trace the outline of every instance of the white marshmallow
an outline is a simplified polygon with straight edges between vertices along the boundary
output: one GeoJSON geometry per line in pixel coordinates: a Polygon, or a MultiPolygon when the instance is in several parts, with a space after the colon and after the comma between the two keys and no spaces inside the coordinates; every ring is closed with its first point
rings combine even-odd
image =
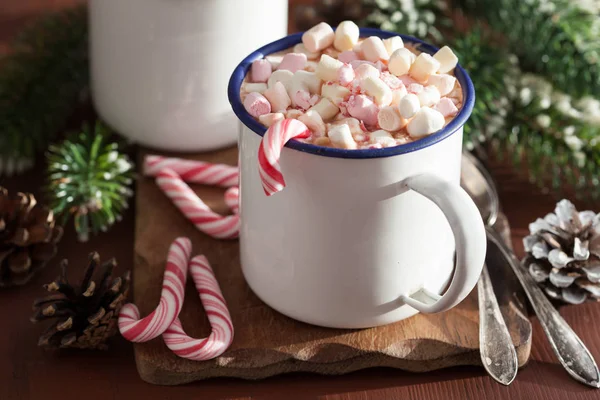
{"type": "Polygon", "coordinates": [[[428,86],[423,88],[423,90],[418,93],[417,96],[419,100],[421,107],[430,107],[436,104],[440,101],[440,94],[438,90],[435,86],[428,86]]]}
{"type": "Polygon", "coordinates": [[[335,36],[334,32],[330,25],[324,22],[321,22],[313,27],[307,31],[302,35],[302,42],[307,49],[311,52],[316,52],[321,51],[329,46],[333,43],[335,36]]]}
{"type": "Polygon", "coordinates": [[[338,70],[344,65],[342,62],[327,55],[323,54],[320,60],[316,70],[316,75],[325,82],[330,81],[336,81],[337,79],[338,70]]]}
{"type": "Polygon", "coordinates": [[[323,98],[309,110],[313,110],[320,114],[323,121],[327,121],[331,119],[339,112],[339,108],[328,99],[323,98]]]}
{"type": "Polygon", "coordinates": [[[381,108],[378,114],[378,123],[381,128],[387,131],[397,131],[401,129],[406,125],[408,121],[401,116],[397,108],[398,107],[389,106],[381,108]]]}
{"type": "Polygon", "coordinates": [[[293,109],[288,109],[286,113],[286,118],[289,119],[296,119],[300,117],[300,116],[304,114],[301,110],[293,109]]]}
{"type": "Polygon", "coordinates": [[[407,90],[405,86],[403,85],[400,87],[392,91],[392,100],[391,104],[395,106],[398,106],[402,98],[407,94],[407,90]]]}
{"type": "Polygon", "coordinates": [[[396,36],[383,40],[383,43],[389,55],[391,56],[396,50],[404,47],[404,44],[402,38],[398,36],[396,36]]]}
{"type": "Polygon", "coordinates": [[[280,53],[275,53],[277,54],[272,54],[265,56],[265,60],[267,60],[271,65],[273,70],[274,70],[278,67],[282,60],[284,55],[280,53]]]}
{"type": "Polygon", "coordinates": [[[274,123],[285,118],[284,114],[282,113],[271,113],[267,114],[261,115],[258,118],[260,123],[267,127],[269,127],[274,123]]]}
{"type": "Polygon", "coordinates": [[[356,77],[360,80],[365,79],[369,77],[379,78],[380,74],[379,70],[373,66],[369,64],[361,64],[355,69],[355,73],[356,77]]]}
{"type": "Polygon", "coordinates": [[[358,119],[350,117],[345,117],[340,114],[342,118],[329,124],[329,130],[332,126],[344,124],[348,126],[353,137],[355,137],[359,135],[363,135],[364,133],[361,123],[358,119]]]}
{"type": "Polygon", "coordinates": [[[291,71],[285,70],[278,70],[273,72],[269,78],[268,83],[268,88],[273,87],[277,82],[281,82],[288,91],[290,90],[291,86],[292,79],[294,75],[291,71]]]}
{"type": "Polygon", "coordinates": [[[288,70],[293,73],[299,70],[303,70],[306,66],[307,62],[307,56],[302,53],[287,53],[283,58],[281,62],[278,67],[278,70],[288,70]]]}
{"type": "Polygon", "coordinates": [[[445,118],[441,113],[428,107],[422,107],[415,115],[408,124],[407,131],[411,137],[422,137],[438,131],[444,127],[445,123],[445,118]]]}
{"type": "Polygon", "coordinates": [[[456,66],[458,62],[458,58],[448,46],[443,46],[433,57],[439,62],[439,66],[436,72],[441,73],[447,73],[453,70],[456,66]]]}
{"type": "Polygon", "coordinates": [[[392,91],[381,79],[377,77],[373,77],[369,76],[361,81],[360,85],[363,90],[370,96],[374,99],[376,104],[380,106],[386,106],[390,104],[392,100],[392,91]]]}
{"type": "Polygon", "coordinates": [[[357,149],[357,144],[352,135],[348,126],[348,125],[343,124],[333,126],[329,131],[328,135],[333,145],[338,148],[351,149],[357,149]]]}
{"type": "Polygon", "coordinates": [[[323,84],[322,86],[321,93],[322,97],[329,99],[333,103],[337,105],[343,101],[346,97],[350,95],[351,91],[345,87],[337,84],[323,84]]]}
{"type": "Polygon", "coordinates": [[[305,71],[311,72],[315,72],[318,65],[318,62],[311,60],[309,60],[305,69],[305,71]]]}
{"type": "Polygon", "coordinates": [[[456,79],[455,77],[447,74],[434,74],[429,77],[427,84],[434,86],[439,90],[441,96],[444,96],[451,92],[455,85],[456,79]]]}
{"type": "Polygon", "coordinates": [[[422,53],[417,56],[410,69],[409,73],[411,77],[420,82],[426,82],[429,76],[437,72],[441,64],[434,58],[430,55],[426,53],[422,53]]]}
{"type": "Polygon", "coordinates": [[[302,70],[298,70],[293,75],[291,88],[294,88],[294,85],[300,85],[312,94],[320,94],[320,90],[322,82],[319,78],[315,72],[304,71],[302,70]]]}
{"type": "Polygon", "coordinates": [[[315,60],[319,58],[321,54],[319,53],[321,52],[311,52],[305,47],[303,43],[299,43],[294,46],[293,51],[295,53],[300,53],[305,54],[308,60],[315,60]]]}
{"type": "Polygon", "coordinates": [[[381,60],[389,60],[389,55],[382,40],[378,37],[372,36],[364,40],[361,45],[361,49],[364,55],[365,59],[369,61],[374,62],[381,60]]]}
{"type": "Polygon", "coordinates": [[[308,110],[306,113],[298,117],[298,120],[304,123],[312,132],[314,137],[321,137],[325,136],[326,132],[326,127],[319,113],[313,110],[308,110]]]}
{"type": "Polygon", "coordinates": [[[418,98],[415,94],[411,94],[409,93],[404,96],[400,101],[398,107],[401,116],[407,119],[413,117],[417,113],[420,108],[420,102],[418,98]]]}
{"type": "Polygon", "coordinates": [[[335,32],[334,47],[341,52],[342,51],[351,50],[357,44],[359,37],[359,28],[354,22],[350,21],[342,21],[337,27],[335,32]]]}
{"type": "Polygon", "coordinates": [[[411,67],[413,60],[413,55],[407,48],[401,48],[394,51],[390,57],[388,65],[388,71],[397,76],[404,75],[408,73],[411,67]]]}
{"type": "Polygon", "coordinates": [[[253,92],[257,92],[263,94],[266,89],[267,91],[267,84],[265,83],[244,83],[242,87],[243,91],[247,93],[253,92]]]}
{"type": "Polygon", "coordinates": [[[260,59],[254,61],[251,66],[251,70],[250,77],[252,80],[252,82],[259,83],[266,83],[270,76],[272,72],[272,65],[268,60],[264,59],[260,59]]]}
{"type": "Polygon", "coordinates": [[[379,144],[383,147],[391,147],[396,145],[396,142],[390,133],[385,130],[378,130],[370,133],[370,142],[379,144]]]}
{"type": "Polygon", "coordinates": [[[291,100],[285,87],[281,82],[276,82],[272,87],[267,89],[263,94],[269,101],[271,105],[272,112],[277,112],[286,111],[291,104],[291,100]]]}

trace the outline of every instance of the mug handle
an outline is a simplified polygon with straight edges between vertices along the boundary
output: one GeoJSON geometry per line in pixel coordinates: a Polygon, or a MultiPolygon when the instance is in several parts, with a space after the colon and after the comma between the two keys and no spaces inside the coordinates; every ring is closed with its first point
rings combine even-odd
{"type": "Polygon", "coordinates": [[[455,239],[456,251],[456,268],[449,287],[445,294],[441,296],[422,288],[409,295],[401,295],[400,298],[407,304],[423,313],[433,313],[445,311],[453,307],[464,299],[476,285],[482,270],[485,259],[487,242],[485,230],[481,216],[475,204],[468,194],[458,185],[453,184],[433,174],[427,173],[410,177],[397,183],[397,188],[401,194],[411,189],[424,196],[436,204],[444,214],[450,225],[455,239]]]}

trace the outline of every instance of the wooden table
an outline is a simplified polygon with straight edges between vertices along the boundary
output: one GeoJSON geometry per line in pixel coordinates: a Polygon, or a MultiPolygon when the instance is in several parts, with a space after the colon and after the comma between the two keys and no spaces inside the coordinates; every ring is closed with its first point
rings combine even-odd
{"type": "MultiPolygon", "coordinates": [[[[413,374],[391,369],[374,369],[336,377],[295,374],[254,382],[226,379],[215,379],[180,387],[157,387],[142,382],[137,374],[131,345],[119,337],[108,352],[46,352],[36,346],[38,336],[43,328],[29,322],[32,300],[43,293],[41,285],[52,280],[57,273],[56,261],[62,258],[69,258],[73,267],[86,260],[89,251],[96,250],[104,257],[116,256],[122,270],[130,266],[133,258],[133,210],[108,233],[97,237],[84,244],[77,244],[72,228],[68,227],[55,262],[24,288],[0,291],[0,313],[3,330],[0,340],[0,400],[33,399],[204,399],[221,398],[244,399],[449,399],[526,399],[531,400],[564,399],[599,399],[600,393],[577,383],[569,377],[555,359],[539,325],[534,317],[534,338],[531,360],[510,387],[502,387],[487,376],[482,368],[469,367],[449,369],[427,374],[413,374]]],[[[543,194],[503,165],[497,165],[492,171],[499,183],[502,204],[513,228],[513,239],[518,255],[522,255],[521,238],[526,234],[529,221],[554,209],[555,198],[543,194]]],[[[78,0],[1,0],[0,5],[0,53],[6,50],[6,41],[27,21],[44,9],[54,9],[79,2],[78,0]]],[[[583,340],[596,358],[600,361],[600,337],[596,324],[600,324],[600,304],[588,304],[575,307],[562,307],[561,313],[583,340]]],[[[11,190],[40,192],[43,170],[39,168],[17,178],[0,178],[0,184],[11,190]]]]}

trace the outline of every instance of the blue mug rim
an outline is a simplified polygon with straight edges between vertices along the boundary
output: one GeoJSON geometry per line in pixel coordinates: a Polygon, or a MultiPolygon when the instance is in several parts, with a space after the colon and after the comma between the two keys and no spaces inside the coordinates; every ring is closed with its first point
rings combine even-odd
{"type": "MultiPolygon", "coordinates": [[[[409,153],[429,147],[449,137],[463,126],[470,117],[475,101],[475,92],[473,84],[467,72],[458,64],[453,73],[461,85],[463,96],[463,106],[454,119],[438,132],[416,141],[396,146],[377,149],[361,149],[351,150],[319,146],[294,140],[288,141],[285,146],[292,149],[321,156],[340,158],[365,159],[386,157],[409,153]]],[[[259,136],[263,136],[267,129],[250,115],[245,109],[240,98],[240,91],[242,83],[253,61],[261,59],[270,54],[287,49],[301,42],[302,32],[298,32],[284,37],[268,44],[249,54],[234,70],[228,83],[228,98],[234,112],[241,122],[259,136]]],[[[360,28],[360,37],[377,36],[383,39],[399,35],[405,43],[415,45],[417,50],[431,54],[437,52],[438,48],[414,37],[374,28],[360,28]]]]}

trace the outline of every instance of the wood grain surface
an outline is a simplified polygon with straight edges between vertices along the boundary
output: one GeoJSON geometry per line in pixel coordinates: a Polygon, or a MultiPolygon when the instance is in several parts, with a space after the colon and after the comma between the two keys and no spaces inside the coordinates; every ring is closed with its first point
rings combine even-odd
{"type": "MultiPolygon", "coordinates": [[[[159,400],[168,399],[323,399],[328,400],[407,399],[511,399],[544,400],[555,399],[590,400],[600,398],[599,392],[581,385],[569,378],[555,358],[536,318],[532,317],[533,341],[530,361],[510,387],[503,387],[487,376],[481,367],[454,367],[430,373],[417,374],[389,368],[376,368],[339,376],[325,376],[303,373],[296,373],[255,381],[226,378],[213,379],[182,386],[164,387],[147,384],[140,379],[134,361],[133,346],[119,338],[115,339],[110,350],[106,352],[45,352],[35,345],[44,327],[32,325],[29,321],[33,299],[43,293],[41,285],[52,280],[59,272],[55,261],[27,286],[17,289],[0,291],[0,310],[2,333],[0,337],[0,400],[84,399],[88,400],[129,399],[159,400]]],[[[528,222],[552,210],[557,199],[538,190],[504,164],[496,162],[491,170],[498,182],[502,205],[512,228],[512,238],[518,257],[523,255],[521,240],[526,233],[528,222]]],[[[134,213],[133,209],[110,232],[91,239],[88,243],[78,245],[72,228],[68,227],[56,260],[69,257],[72,265],[83,264],[89,252],[97,249],[103,258],[114,256],[120,261],[119,272],[133,265],[134,213]]],[[[49,8],[57,8],[81,2],[77,0],[0,0],[0,49],[6,49],[6,42],[23,24],[49,8]]],[[[561,307],[560,313],[580,336],[596,359],[600,361],[600,336],[597,331],[600,318],[600,304],[591,303],[580,306],[561,307]]],[[[0,178],[0,184],[12,190],[32,191],[41,195],[43,170],[38,168],[18,178],[0,178]]],[[[593,207],[600,211],[600,204],[593,207]]]]}
{"type": "MultiPolygon", "coordinates": [[[[134,301],[144,316],[156,308],[161,289],[168,247],[177,236],[188,236],[193,242],[193,254],[204,254],[210,261],[231,313],[235,332],[233,344],[222,356],[214,360],[196,362],[179,358],[169,351],[161,339],[135,345],[136,364],[143,380],[154,384],[174,385],[212,377],[231,377],[258,379],[290,372],[313,372],[321,374],[336,375],[379,366],[398,368],[417,373],[459,365],[480,365],[478,311],[476,290],[458,306],[446,312],[437,314],[421,314],[393,324],[369,329],[345,330],[323,328],[295,321],[275,311],[260,301],[247,285],[240,268],[239,245],[237,240],[216,240],[198,231],[171,203],[151,178],[142,178],[137,181],[135,259],[133,271],[134,301]]],[[[503,313],[516,347],[521,366],[529,359],[531,344],[531,326],[526,316],[522,294],[507,271],[493,271],[503,313]]],[[[191,337],[206,337],[211,331],[192,281],[187,288],[181,319],[191,337]]],[[[200,185],[190,186],[215,212],[226,213],[222,189],[200,185]]],[[[186,158],[237,165],[237,148],[196,155],[178,155],[186,158]]],[[[499,225],[509,241],[509,228],[503,216],[499,225]]],[[[143,151],[137,164],[142,165],[143,151]]]]}

